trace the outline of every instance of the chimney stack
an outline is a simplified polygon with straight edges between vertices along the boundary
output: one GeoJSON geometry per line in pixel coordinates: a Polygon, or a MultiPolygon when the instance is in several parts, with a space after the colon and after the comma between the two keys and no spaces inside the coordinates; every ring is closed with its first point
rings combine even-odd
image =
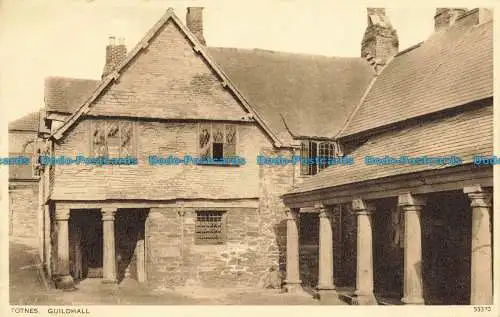
{"type": "Polygon", "coordinates": [[[103,72],[102,77],[103,79],[110,74],[124,61],[127,54],[127,50],[125,44],[125,38],[118,38],[118,45],[114,36],[110,36],[109,39],[109,43],[106,48],[106,61],[103,72]]]}
{"type": "Polygon", "coordinates": [[[188,7],[187,9],[186,20],[186,24],[189,29],[197,38],[200,42],[201,44],[206,45],[206,42],[203,33],[203,12],[202,14],[203,7],[188,7]]]}
{"type": "Polygon", "coordinates": [[[434,17],[434,31],[438,31],[451,25],[457,20],[457,18],[467,12],[467,9],[463,8],[437,8],[436,13],[434,17]]]}
{"type": "Polygon", "coordinates": [[[384,65],[385,65],[389,58],[397,54],[399,49],[399,43],[398,36],[389,19],[386,15],[385,8],[367,8],[367,23],[368,23],[361,45],[361,57],[367,59],[370,64],[377,70],[384,65]]]}

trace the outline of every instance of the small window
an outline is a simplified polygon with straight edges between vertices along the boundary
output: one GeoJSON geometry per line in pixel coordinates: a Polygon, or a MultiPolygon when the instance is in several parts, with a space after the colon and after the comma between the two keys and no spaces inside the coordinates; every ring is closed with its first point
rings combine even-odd
{"type": "Polygon", "coordinates": [[[340,156],[340,151],[336,142],[325,142],[311,141],[307,141],[302,141],[301,146],[301,175],[315,175],[324,169],[331,165],[328,161],[332,159],[340,156]]]}
{"type": "Polygon", "coordinates": [[[200,158],[205,159],[211,158],[215,160],[221,160],[225,158],[236,157],[236,127],[231,124],[200,124],[199,127],[198,139],[199,149],[199,154],[200,158]]]}
{"type": "Polygon", "coordinates": [[[225,211],[197,211],[196,217],[195,230],[195,244],[224,244],[225,240],[225,211]]]}

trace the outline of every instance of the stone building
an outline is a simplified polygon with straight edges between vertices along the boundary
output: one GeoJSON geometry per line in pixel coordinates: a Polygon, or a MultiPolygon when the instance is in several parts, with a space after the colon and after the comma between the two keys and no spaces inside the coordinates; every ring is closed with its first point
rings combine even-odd
{"type": "Polygon", "coordinates": [[[354,156],[357,163],[349,166],[332,166],[297,186],[282,197],[289,208],[288,228],[287,279],[290,289],[300,285],[297,223],[311,207],[319,219],[319,290],[326,296],[343,295],[360,304],[372,304],[388,299],[398,299],[407,304],[492,304],[492,197],[493,175],[492,166],[474,164],[474,156],[492,157],[493,150],[493,49],[491,12],[485,10],[437,9],[435,22],[436,32],[423,42],[393,56],[382,69],[335,138],[344,149],[344,155],[354,156]],[[405,164],[371,165],[362,161],[367,157],[456,157],[462,159],[452,164],[405,164]],[[352,292],[342,293],[342,287],[352,288],[352,292]]]}
{"type": "MultiPolygon", "coordinates": [[[[361,218],[363,237],[356,239],[356,219],[351,210],[351,197],[360,197],[353,209],[368,208],[375,197],[387,206],[381,216],[381,239],[396,239],[383,250],[395,260],[383,264],[397,268],[404,234],[398,231],[398,239],[384,236],[393,223],[402,223],[397,213],[392,211],[391,199],[404,194],[399,202],[414,201],[430,188],[446,189],[456,193],[450,184],[422,186],[424,174],[434,179],[445,173],[452,183],[481,189],[491,187],[491,168],[471,169],[467,165],[437,170],[382,169],[387,175],[359,164],[348,167],[308,164],[258,165],[256,156],[315,159],[319,157],[333,158],[360,153],[373,142],[373,149],[405,151],[404,145],[415,145],[422,132],[445,130],[441,150],[464,154],[459,146],[483,146],[484,153],[491,153],[492,139],[488,138],[486,121],[491,118],[491,22],[485,22],[482,10],[467,11],[461,16],[446,20],[447,25],[417,46],[398,54],[399,39],[383,8],[368,9],[368,25],[362,41],[360,57],[346,58],[208,46],[203,34],[202,8],[190,7],[184,25],[170,8],[129,53],[123,39],[111,38],[106,50],[106,61],[101,80],[50,77],[45,80],[45,104],[38,125],[40,155],[59,157],[137,157],[137,165],[35,165],[39,175],[38,206],[14,207],[35,215],[40,258],[46,274],[61,288],[70,288],[85,278],[101,278],[103,282],[118,283],[128,280],[158,289],[196,283],[208,287],[253,286],[266,287],[271,273],[286,271],[285,289],[319,288],[323,299],[338,296],[334,284],[352,287],[357,279],[369,290],[372,273],[387,297],[398,297],[401,279],[377,275],[380,270],[361,270],[367,277],[356,279],[356,264],[372,263],[371,248],[356,253],[356,242],[373,240],[365,217],[361,218]],[[245,158],[245,164],[151,165],[148,159],[151,155],[162,157],[245,158]],[[391,180],[385,196],[364,196],[356,189],[366,190],[365,177],[372,182],[379,178],[394,177],[423,190],[399,191],[391,180]],[[469,145],[463,127],[476,125],[485,129],[484,139],[469,145]],[[352,184],[352,193],[335,189],[345,179],[352,184]],[[446,146],[447,135],[455,135],[456,147],[446,146]],[[329,199],[326,194],[345,196],[342,200],[329,199]],[[470,182],[462,181],[472,175],[478,175],[470,182]],[[325,217],[334,209],[333,217],[325,217]]],[[[468,299],[467,270],[459,265],[464,290],[458,302],[468,299]]],[[[423,144],[407,154],[421,153],[434,147],[423,144]]],[[[447,220],[443,212],[439,218],[443,226],[447,220]]],[[[468,234],[455,232],[454,240],[468,234]]],[[[445,292],[435,287],[436,294],[445,292]]]]}
{"type": "Polygon", "coordinates": [[[37,225],[39,222],[37,218],[38,194],[38,182],[39,178],[35,166],[32,162],[39,144],[38,130],[39,132],[40,112],[35,112],[24,116],[8,124],[9,145],[9,157],[17,158],[24,157],[31,159],[28,164],[14,165],[9,165],[9,234],[13,239],[20,240],[30,245],[37,246],[39,241],[37,225]]]}

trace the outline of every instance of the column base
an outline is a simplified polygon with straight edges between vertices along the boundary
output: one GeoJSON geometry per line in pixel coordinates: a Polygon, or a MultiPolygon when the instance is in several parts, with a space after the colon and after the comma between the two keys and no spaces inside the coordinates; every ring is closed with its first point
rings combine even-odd
{"type": "Polygon", "coordinates": [[[301,287],[302,282],[301,280],[295,281],[289,281],[285,280],[285,282],[284,289],[285,289],[287,293],[296,293],[302,291],[302,285],[301,287]]]}
{"type": "Polygon", "coordinates": [[[318,289],[317,292],[320,302],[321,305],[345,305],[345,302],[344,302],[340,299],[336,290],[334,289],[318,289]]]}
{"type": "Polygon", "coordinates": [[[57,289],[61,289],[65,291],[69,291],[74,290],[76,289],[74,283],[74,281],[71,275],[60,275],[54,278],[55,284],[57,289]]]}
{"type": "Polygon", "coordinates": [[[365,293],[360,293],[356,291],[355,294],[355,296],[352,301],[352,305],[378,305],[378,303],[373,293],[369,294],[365,293]]]}
{"type": "Polygon", "coordinates": [[[425,302],[423,298],[421,297],[404,297],[400,300],[406,305],[425,305],[425,302]]]}

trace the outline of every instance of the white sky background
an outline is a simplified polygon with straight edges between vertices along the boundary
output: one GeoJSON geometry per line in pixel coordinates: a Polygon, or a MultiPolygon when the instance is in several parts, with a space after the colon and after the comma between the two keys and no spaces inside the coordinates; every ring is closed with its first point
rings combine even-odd
{"type": "MultiPolygon", "coordinates": [[[[344,1],[341,6],[338,1],[308,0],[227,1],[223,0],[198,2],[176,0],[94,0],[10,0],[3,3],[1,20],[2,26],[2,99],[3,109],[6,113],[5,119],[11,121],[43,106],[43,88],[45,76],[61,76],[99,79],[104,65],[105,51],[109,36],[124,37],[129,51],[165,12],[168,7],[173,7],[178,16],[185,22],[186,7],[192,5],[204,6],[204,33],[208,46],[255,48],[336,56],[359,56],[362,37],[366,26],[366,4],[344,1]]],[[[424,40],[432,33],[435,7],[387,8],[388,14],[399,36],[401,50],[424,40]]]]}

